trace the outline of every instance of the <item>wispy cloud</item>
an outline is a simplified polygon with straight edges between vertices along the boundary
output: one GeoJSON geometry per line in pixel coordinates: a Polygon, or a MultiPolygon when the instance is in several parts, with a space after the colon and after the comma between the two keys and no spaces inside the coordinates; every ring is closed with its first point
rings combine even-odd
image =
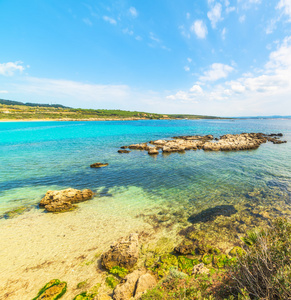
{"type": "Polygon", "coordinates": [[[0,94],[5,94],[10,93],[6,90],[0,90],[0,94]]]}
{"type": "Polygon", "coordinates": [[[0,75],[8,76],[12,76],[17,72],[23,73],[21,72],[23,72],[25,68],[22,66],[22,62],[21,61],[18,61],[14,62],[9,62],[0,64],[0,75]]]}
{"type": "Polygon", "coordinates": [[[211,24],[212,28],[216,28],[216,24],[220,21],[224,20],[223,19],[221,16],[222,9],[222,5],[220,3],[216,3],[214,7],[212,7],[212,8],[207,14],[208,17],[211,22],[211,24]]]}
{"type": "Polygon", "coordinates": [[[84,18],[83,21],[86,25],[90,26],[94,25],[93,24],[90,19],[86,18],[84,18]]]}
{"type": "Polygon", "coordinates": [[[128,29],[129,28],[126,28],[121,31],[125,34],[132,35],[135,33],[133,31],[128,29]]]}
{"type": "Polygon", "coordinates": [[[187,72],[191,71],[190,70],[190,67],[188,66],[184,66],[184,70],[187,72]]]}
{"type": "Polygon", "coordinates": [[[226,32],[226,28],[224,27],[221,33],[221,36],[223,40],[225,40],[226,32]]]}
{"type": "Polygon", "coordinates": [[[201,20],[196,20],[192,25],[190,29],[193,33],[195,33],[198,38],[203,39],[205,38],[208,32],[207,27],[203,21],[201,20]]]}
{"type": "Polygon", "coordinates": [[[283,13],[289,17],[289,21],[291,22],[291,1],[289,0],[280,0],[280,2],[278,4],[276,8],[278,9],[282,9],[283,13]]]}
{"type": "Polygon", "coordinates": [[[246,16],[244,15],[243,15],[239,17],[239,22],[242,23],[245,21],[246,16]]]}
{"type": "Polygon", "coordinates": [[[130,13],[132,17],[136,18],[138,15],[138,13],[135,7],[130,7],[129,12],[130,13]]]}
{"type": "Polygon", "coordinates": [[[115,25],[117,24],[117,21],[116,20],[112,18],[107,16],[103,16],[103,20],[110,23],[110,24],[115,25]]]}

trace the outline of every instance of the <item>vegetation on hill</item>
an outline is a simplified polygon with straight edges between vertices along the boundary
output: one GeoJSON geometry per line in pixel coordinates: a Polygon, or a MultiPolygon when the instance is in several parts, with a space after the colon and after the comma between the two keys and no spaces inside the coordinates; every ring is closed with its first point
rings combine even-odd
{"type": "Polygon", "coordinates": [[[65,106],[58,104],[51,104],[25,103],[14,101],[0,99],[0,120],[79,120],[120,119],[168,119],[187,118],[191,119],[212,118],[216,117],[189,115],[167,115],[134,111],[115,110],[99,109],[85,109],[65,107],[65,106]]]}

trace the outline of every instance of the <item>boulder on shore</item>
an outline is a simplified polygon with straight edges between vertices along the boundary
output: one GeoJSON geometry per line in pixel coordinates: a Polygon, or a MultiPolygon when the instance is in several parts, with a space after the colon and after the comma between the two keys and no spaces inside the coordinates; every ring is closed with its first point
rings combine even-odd
{"type": "Polygon", "coordinates": [[[139,255],[139,249],[138,234],[131,234],[128,239],[122,239],[116,243],[112,245],[110,250],[106,252],[101,255],[101,262],[103,266],[107,269],[111,269],[113,267],[118,266],[123,267],[127,269],[132,269],[138,259],[139,255]]]}
{"type": "Polygon", "coordinates": [[[77,206],[73,205],[73,204],[91,199],[94,195],[93,191],[89,189],[84,189],[83,191],[75,189],[70,188],[68,189],[57,191],[48,191],[39,204],[39,206],[44,207],[47,211],[52,212],[62,212],[71,210],[75,208],[77,206]]]}
{"type": "Polygon", "coordinates": [[[114,290],[113,299],[116,300],[128,300],[133,298],[134,296],[134,299],[139,299],[147,290],[152,288],[156,286],[157,282],[154,276],[149,273],[148,272],[147,274],[145,270],[135,270],[135,271],[127,275],[121,282],[114,290]]]}

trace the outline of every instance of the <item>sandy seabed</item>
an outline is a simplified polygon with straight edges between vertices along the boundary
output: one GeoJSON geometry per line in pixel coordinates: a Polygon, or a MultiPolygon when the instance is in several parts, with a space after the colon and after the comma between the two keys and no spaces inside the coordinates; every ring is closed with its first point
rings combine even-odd
{"type": "Polygon", "coordinates": [[[111,244],[118,239],[126,236],[133,232],[152,231],[151,226],[135,216],[141,211],[136,207],[124,207],[123,210],[116,206],[114,202],[99,199],[99,201],[80,203],[78,209],[72,212],[57,214],[44,213],[38,209],[34,209],[13,219],[0,219],[0,299],[19,300],[30,300],[36,296],[40,288],[49,281],[56,278],[68,283],[67,293],[61,298],[71,300],[79,292],[76,287],[78,283],[87,280],[90,286],[93,286],[101,281],[104,274],[98,267],[101,253],[108,250],[111,244]]]}

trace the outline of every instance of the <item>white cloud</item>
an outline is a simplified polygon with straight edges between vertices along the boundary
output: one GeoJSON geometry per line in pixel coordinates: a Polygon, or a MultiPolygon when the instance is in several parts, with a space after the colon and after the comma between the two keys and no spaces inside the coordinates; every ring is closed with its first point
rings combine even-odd
{"type": "Polygon", "coordinates": [[[243,15],[239,17],[239,22],[242,23],[245,21],[246,16],[244,15],[243,15]]]}
{"type": "Polygon", "coordinates": [[[189,66],[185,66],[184,69],[187,73],[188,72],[190,71],[190,67],[189,66]]]}
{"type": "Polygon", "coordinates": [[[190,15],[191,16],[189,12],[186,13],[186,18],[189,19],[190,19],[190,15]]]}
{"type": "Polygon", "coordinates": [[[202,20],[196,20],[192,25],[190,29],[193,33],[195,33],[198,38],[203,39],[205,38],[208,32],[207,27],[202,20]]]}
{"type": "Polygon", "coordinates": [[[191,58],[187,58],[187,60],[190,64],[192,61],[192,59],[191,58]]]}
{"type": "Polygon", "coordinates": [[[235,69],[234,68],[228,65],[223,64],[219,63],[216,63],[212,64],[209,70],[203,73],[204,75],[199,77],[199,80],[204,81],[215,81],[222,78],[226,78],[229,74],[231,72],[235,69]]]}
{"type": "Polygon", "coordinates": [[[0,90],[0,94],[5,94],[10,93],[6,90],[0,90]]]}
{"type": "Polygon", "coordinates": [[[121,31],[125,34],[132,35],[135,33],[133,31],[128,29],[129,28],[126,28],[121,31]]]}
{"type": "Polygon", "coordinates": [[[201,86],[197,85],[193,85],[190,89],[190,92],[194,93],[198,93],[199,94],[203,93],[203,88],[202,90],[201,86]]]}
{"type": "Polygon", "coordinates": [[[227,14],[236,10],[236,9],[233,5],[232,7],[228,7],[226,8],[226,12],[227,14]]]}
{"type": "MultiPolygon", "coordinates": [[[[193,103],[193,107],[200,108],[199,113],[214,114],[219,115],[246,115],[272,115],[276,114],[287,115],[291,113],[291,103],[290,99],[291,91],[291,36],[286,38],[278,45],[276,50],[270,53],[269,58],[265,65],[256,73],[245,73],[236,79],[215,85],[206,85],[202,93],[193,93],[194,90],[199,91],[199,88],[192,88],[187,91],[180,91],[175,94],[168,96],[168,99],[174,100],[182,106],[186,99],[189,103],[193,103]]],[[[219,68],[211,66],[210,71],[204,73],[199,79],[213,80],[219,77],[224,78],[223,70],[227,70],[226,73],[231,72],[230,66],[225,67],[221,63],[219,68]],[[222,70],[222,73],[216,72],[210,72],[216,69],[222,70]]]]}
{"type": "Polygon", "coordinates": [[[141,41],[142,39],[142,37],[141,36],[137,36],[134,38],[138,41],[141,41]]]}
{"type": "Polygon", "coordinates": [[[0,75],[8,76],[12,76],[16,73],[14,72],[18,72],[22,73],[23,72],[25,68],[21,65],[22,63],[21,61],[18,61],[14,62],[9,62],[1,64],[0,65],[0,75]]]}
{"type": "Polygon", "coordinates": [[[158,43],[162,42],[161,41],[160,39],[156,37],[154,33],[150,32],[150,36],[149,34],[150,39],[158,43]]]}
{"type": "Polygon", "coordinates": [[[131,15],[131,16],[136,17],[138,16],[138,13],[135,7],[130,7],[129,11],[131,15]]]}
{"type": "Polygon", "coordinates": [[[91,19],[85,18],[84,17],[83,21],[86,25],[91,26],[94,24],[89,20],[91,19]]]}
{"type": "Polygon", "coordinates": [[[282,9],[284,14],[287,14],[285,15],[289,16],[289,21],[291,21],[291,1],[289,0],[280,0],[280,1],[277,6],[276,8],[278,9],[282,9]]]}
{"type": "Polygon", "coordinates": [[[116,20],[112,18],[107,16],[103,16],[103,20],[106,20],[104,21],[111,23],[109,24],[116,25],[117,23],[117,21],[116,20]]]}
{"type": "Polygon", "coordinates": [[[181,25],[178,27],[181,32],[181,35],[189,39],[190,39],[191,36],[190,35],[185,28],[185,26],[183,25],[181,25]]]}
{"type": "Polygon", "coordinates": [[[222,9],[222,5],[220,3],[216,3],[215,5],[207,14],[208,17],[211,22],[211,24],[212,28],[216,28],[216,24],[220,21],[224,20],[223,19],[221,16],[222,9]]]}

